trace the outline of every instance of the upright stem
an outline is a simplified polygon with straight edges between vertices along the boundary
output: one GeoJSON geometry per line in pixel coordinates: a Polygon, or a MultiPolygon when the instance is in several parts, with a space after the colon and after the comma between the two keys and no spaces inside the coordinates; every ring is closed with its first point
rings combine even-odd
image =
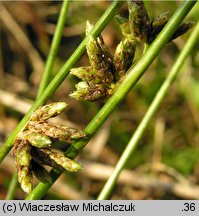
{"type": "Polygon", "coordinates": [[[49,83],[51,79],[52,75],[53,66],[55,59],[57,55],[58,50],[60,43],[63,31],[65,24],[70,1],[71,0],[64,0],[64,2],[63,2],[60,14],[56,28],[54,36],[52,42],[51,46],[46,63],[44,70],[43,76],[41,81],[37,97],[40,97],[49,83]]]}
{"type": "MultiPolygon", "coordinates": [[[[0,163],[2,162],[5,157],[9,152],[13,146],[13,143],[17,135],[25,126],[29,120],[34,111],[52,96],[61,83],[62,83],[67,76],[69,72],[69,71],[78,61],[84,53],[85,51],[85,45],[87,40],[87,36],[75,51],[68,60],[63,66],[58,73],[47,87],[41,96],[37,99],[33,105],[15,129],[8,138],[6,142],[4,144],[0,149],[0,163]]],[[[97,37],[112,19],[114,15],[118,9],[124,2],[117,0],[115,0],[108,8],[93,28],[92,33],[94,37],[97,37]]]]}
{"type": "Polygon", "coordinates": [[[10,183],[6,197],[6,200],[12,200],[14,199],[18,184],[18,178],[17,173],[14,173],[10,182],[10,183]]]}
{"type": "MultiPolygon", "coordinates": [[[[60,15],[58,21],[50,50],[46,63],[44,70],[44,73],[41,81],[39,90],[37,96],[38,97],[40,97],[43,92],[48,84],[49,84],[51,78],[53,65],[57,54],[61,39],[65,23],[69,6],[69,0],[64,0],[63,4],[62,5],[60,15]]],[[[18,184],[18,177],[17,173],[14,173],[11,180],[6,198],[7,199],[14,199],[14,198],[18,184]]]]}
{"type": "MultiPolygon", "coordinates": [[[[177,10],[160,34],[152,44],[146,51],[142,58],[140,60],[134,67],[129,70],[127,75],[122,82],[118,87],[115,92],[93,119],[91,121],[85,129],[85,131],[88,135],[88,138],[78,141],[71,145],[66,152],[66,156],[71,158],[75,158],[88,142],[112,112],[117,105],[124,99],[127,94],[131,89],[138,81],[152,62],[159,53],[160,51],[171,37],[180,24],[194,5],[197,2],[191,1],[185,1],[183,5],[177,10]]],[[[60,176],[61,172],[57,172],[52,169],[50,174],[52,178],[52,183],[50,184],[39,183],[38,185],[26,199],[40,199],[47,191],[56,180],[60,176]]]]}
{"type": "Polygon", "coordinates": [[[179,73],[182,66],[185,61],[185,60],[191,51],[198,40],[199,32],[199,21],[195,29],[188,40],[183,50],[180,54],[169,74],[162,85],[152,102],[142,120],[137,128],[119,160],[113,172],[106,183],[101,192],[97,200],[101,200],[108,199],[119,176],[126,163],[131,156],[142,137],[150,121],[155,114],[161,104],[169,89],[179,73]]]}
{"type": "Polygon", "coordinates": [[[171,18],[165,27],[159,35],[151,45],[146,50],[144,54],[141,59],[137,63],[137,64],[130,68],[125,78],[124,79],[115,91],[111,98],[107,102],[86,127],[85,132],[91,136],[87,139],[83,139],[77,142],[70,146],[66,153],[67,156],[73,158],[77,156],[77,155],[86,144],[88,141],[109,116],[117,105],[121,102],[142,76],[161,50],[171,37],[180,24],[194,5],[197,2],[191,1],[185,1],[179,9],[175,13],[171,18]]]}

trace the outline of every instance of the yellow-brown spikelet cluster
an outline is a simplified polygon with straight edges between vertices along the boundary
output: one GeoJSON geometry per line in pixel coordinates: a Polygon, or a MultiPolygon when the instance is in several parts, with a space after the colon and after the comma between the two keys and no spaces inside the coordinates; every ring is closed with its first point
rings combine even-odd
{"type": "Polygon", "coordinates": [[[74,68],[71,69],[70,73],[83,80],[77,84],[76,87],[77,90],[70,94],[70,96],[76,99],[81,100],[93,101],[101,99],[104,99],[109,96],[112,95],[114,90],[117,83],[125,74],[131,65],[133,61],[135,50],[135,46],[133,40],[126,39],[119,44],[113,56],[105,44],[101,35],[95,39],[91,33],[93,27],[88,20],[86,28],[86,33],[88,40],[86,44],[86,48],[89,59],[91,65],[89,66],[74,68]]]}
{"type": "MultiPolygon", "coordinates": [[[[152,20],[149,17],[146,9],[142,0],[128,0],[129,15],[129,19],[121,18],[120,19],[124,21],[120,21],[120,27],[123,34],[124,35],[139,42],[142,42],[148,44],[152,43],[153,41],[167,23],[169,19],[169,13],[167,12],[164,13],[152,20]]],[[[185,22],[181,25],[179,27],[173,35],[170,40],[171,41],[176,38],[188,31],[193,25],[193,22],[187,21],[189,22],[185,22]]]]}
{"type": "MultiPolygon", "coordinates": [[[[119,25],[124,38],[117,47],[113,56],[104,42],[101,35],[95,39],[91,33],[93,27],[89,21],[87,22],[86,29],[86,33],[88,40],[86,44],[86,48],[90,63],[90,66],[86,66],[77,68],[72,68],[70,73],[83,80],[76,85],[76,90],[69,95],[78,100],[94,101],[107,98],[108,96],[112,95],[117,84],[123,78],[133,62],[137,42],[148,44],[152,43],[168,21],[168,12],[161,15],[154,20],[150,20],[142,0],[129,0],[128,3],[129,15],[129,19],[117,15],[116,20],[119,25]]],[[[193,24],[192,22],[185,22],[178,28],[171,38],[170,41],[183,34],[191,28],[193,24]]]]}
{"type": "Polygon", "coordinates": [[[41,182],[51,182],[51,177],[43,165],[47,165],[56,169],[61,170],[66,170],[70,172],[73,172],[81,170],[81,165],[73,160],[68,158],[63,154],[51,149],[51,145],[54,139],[56,139],[70,143],[77,139],[85,137],[85,133],[78,129],[69,127],[62,125],[54,125],[46,121],[47,120],[60,114],[67,107],[66,103],[62,102],[55,102],[42,107],[35,111],[26,127],[18,136],[15,141],[14,146],[14,154],[16,159],[15,162],[18,173],[18,180],[21,185],[21,187],[26,193],[30,193],[32,190],[33,173],[41,182]]]}

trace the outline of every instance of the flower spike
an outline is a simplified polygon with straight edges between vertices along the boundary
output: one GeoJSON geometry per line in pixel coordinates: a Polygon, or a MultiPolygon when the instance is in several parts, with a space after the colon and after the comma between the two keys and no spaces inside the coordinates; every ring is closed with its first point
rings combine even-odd
{"type": "Polygon", "coordinates": [[[65,102],[53,102],[55,103],[51,103],[41,107],[35,111],[32,115],[30,120],[33,121],[45,121],[60,114],[62,111],[66,109],[67,105],[65,102]]]}
{"type": "Polygon", "coordinates": [[[132,33],[138,41],[142,42],[146,42],[147,38],[150,21],[148,14],[145,8],[144,4],[142,0],[130,0],[128,1],[129,13],[129,22],[130,28],[132,33]]]}

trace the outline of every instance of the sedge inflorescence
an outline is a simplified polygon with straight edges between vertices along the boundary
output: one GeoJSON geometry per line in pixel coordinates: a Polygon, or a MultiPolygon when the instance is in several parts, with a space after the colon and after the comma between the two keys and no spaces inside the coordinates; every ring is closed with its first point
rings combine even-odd
{"type": "MultiPolygon", "coordinates": [[[[76,90],[69,95],[73,98],[79,100],[93,101],[105,99],[113,94],[116,87],[122,80],[132,65],[134,61],[135,52],[137,43],[142,43],[148,46],[156,38],[159,33],[168,22],[168,12],[164,13],[153,20],[150,19],[144,5],[143,1],[128,0],[129,15],[128,19],[117,15],[116,20],[119,25],[124,38],[117,46],[113,56],[100,34],[96,39],[92,34],[93,25],[87,20],[86,29],[87,41],[86,48],[90,64],[89,66],[84,66],[76,68],[72,68],[70,73],[82,80],[76,86],[76,90]]],[[[62,125],[54,125],[47,120],[56,116],[66,109],[66,103],[61,102],[44,105],[34,112],[24,130],[16,137],[14,144],[14,153],[16,160],[15,164],[18,172],[18,180],[23,190],[29,194],[32,190],[33,173],[41,182],[51,182],[51,178],[44,166],[46,165],[59,170],[66,170],[72,172],[81,170],[81,165],[77,162],[65,156],[64,154],[52,149],[52,143],[54,140],[65,141],[70,144],[75,140],[83,138],[87,135],[80,130],[62,125]]],[[[191,28],[193,24],[192,22],[185,22],[178,28],[171,38],[170,41],[183,34],[191,28]]]]}
{"type": "Polygon", "coordinates": [[[71,159],[66,157],[64,154],[59,152],[52,149],[52,142],[58,139],[60,141],[64,141],[68,143],[72,143],[75,140],[82,138],[86,136],[81,130],[74,128],[68,127],[64,125],[55,125],[47,121],[48,119],[59,115],[62,111],[66,109],[67,104],[63,102],[55,102],[41,107],[33,113],[33,114],[25,129],[21,132],[15,140],[14,147],[15,162],[18,173],[18,180],[21,185],[21,187],[26,193],[30,193],[32,191],[33,173],[41,182],[51,182],[51,178],[44,166],[45,165],[52,167],[58,170],[65,170],[71,172],[73,172],[81,170],[81,165],[77,162],[71,159]]]}
{"type": "Polygon", "coordinates": [[[91,65],[82,67],[74,68],[71,69],[70,73],[83,80],[76,85],[77,90],[71,93],[70,96],[78,100],[95,101],[100,99],[104,99],[113,94],[116,85],[119,80],[124,76],[126,72],[132,64],[135,52],[135,44],[133,40],[127,38],[120,42],[113,56],[105,43],[101,35],[95,39],[92,35],[91,31],[93,27],[91,23],[87,20],[86,30],[86,34],[88,37],[88,41],[86,45],[86,48],[89,59],[91,65]]]}
{"type": "MultiPolygon", "coordinates": [[[[93,27],[91,23],[87,20],[86,29],[86,34],[88,39],[86,45],[87,54],[90,62],[90,66],[85,66],[71,69],[70,73],[83,80],[76,85],[76,90],[70,94],[71,97],[78,100],[93,101],[104,99],[113,94],[114,91],[117,85],[125,75],[133,63],[136,49],[136,44],[139,42],[150,45],[167,23],[169,18],[168,16],[168,12],[162,14],[153,20],[150,20],[146,9],[142,0],[129,0],[128,3],[129,15],[128,19],[117,15],[116,20],[119,25],[124,38],[118,45],[113,55],[111,53],[105,43],[101,35],[95,39],[91,32],[93,27]]],[[[183,34],[191,28],[193,24],[192,22],[185,22],[178,28],[171,38],[170,41],[183,34]]]]}

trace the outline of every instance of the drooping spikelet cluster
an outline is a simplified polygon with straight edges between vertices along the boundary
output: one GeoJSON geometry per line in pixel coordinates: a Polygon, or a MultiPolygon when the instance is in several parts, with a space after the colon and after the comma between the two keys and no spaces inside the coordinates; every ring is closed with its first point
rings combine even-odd
{"type": "Polygon", "coordinates": [[[51,149],[52,142],[56,139],[70,143],[77,139],[84,137],[86,136],[81,130],[61,125],[55,125],[47,121],[48,119],[56,116],[60,114],[66,107],[66,103],[62,102],[55,102],[42,107],[35,111],[25,129],[18,136],[15,141],[14,146],[14,154],[16,158],[15,162],[18,173],[18,180],[21,185],[21,187],[26,193],[30,193],[32,191],[32,187],[33,173],[41,182],[51,182],[51,178],[44,166],[45,165],[55,168],[59,170],[66,170],[70,172],[81,170],[81,165],[73,160],[69,159],[61,153],[51,149]]]}
{"type": "MultiPolygon", "coordinates": [[[[120,16],[116,16],[116,19],[119,25],[124,38],[117,47],[113,56],[104,42],[101,35],[95,39],[91,33],[93,27],[88,20],[86,27],[86,33],[88,40],[86,44],[86,48],[90,63],[90,66],[75,68],[71,69],[70,73],[83,80],[76,85],[76,90],[69,95],[78,100],[95,101],[101,99],[105,99],[113,93],[118,81],[122,79],[132,64],[133,62],[137,42],[141,42],[149,45],[157,36],[166,24],[168,21],[168,13],[165,13],[153,20],[150,20],[142,0],[129,0],[128,3],[129,15],[128,19],[120,16]]],[[[193,24],[192,22],[184,22],[173,35],[170,41],[183,34],[191,28],[193,24]]]]}

